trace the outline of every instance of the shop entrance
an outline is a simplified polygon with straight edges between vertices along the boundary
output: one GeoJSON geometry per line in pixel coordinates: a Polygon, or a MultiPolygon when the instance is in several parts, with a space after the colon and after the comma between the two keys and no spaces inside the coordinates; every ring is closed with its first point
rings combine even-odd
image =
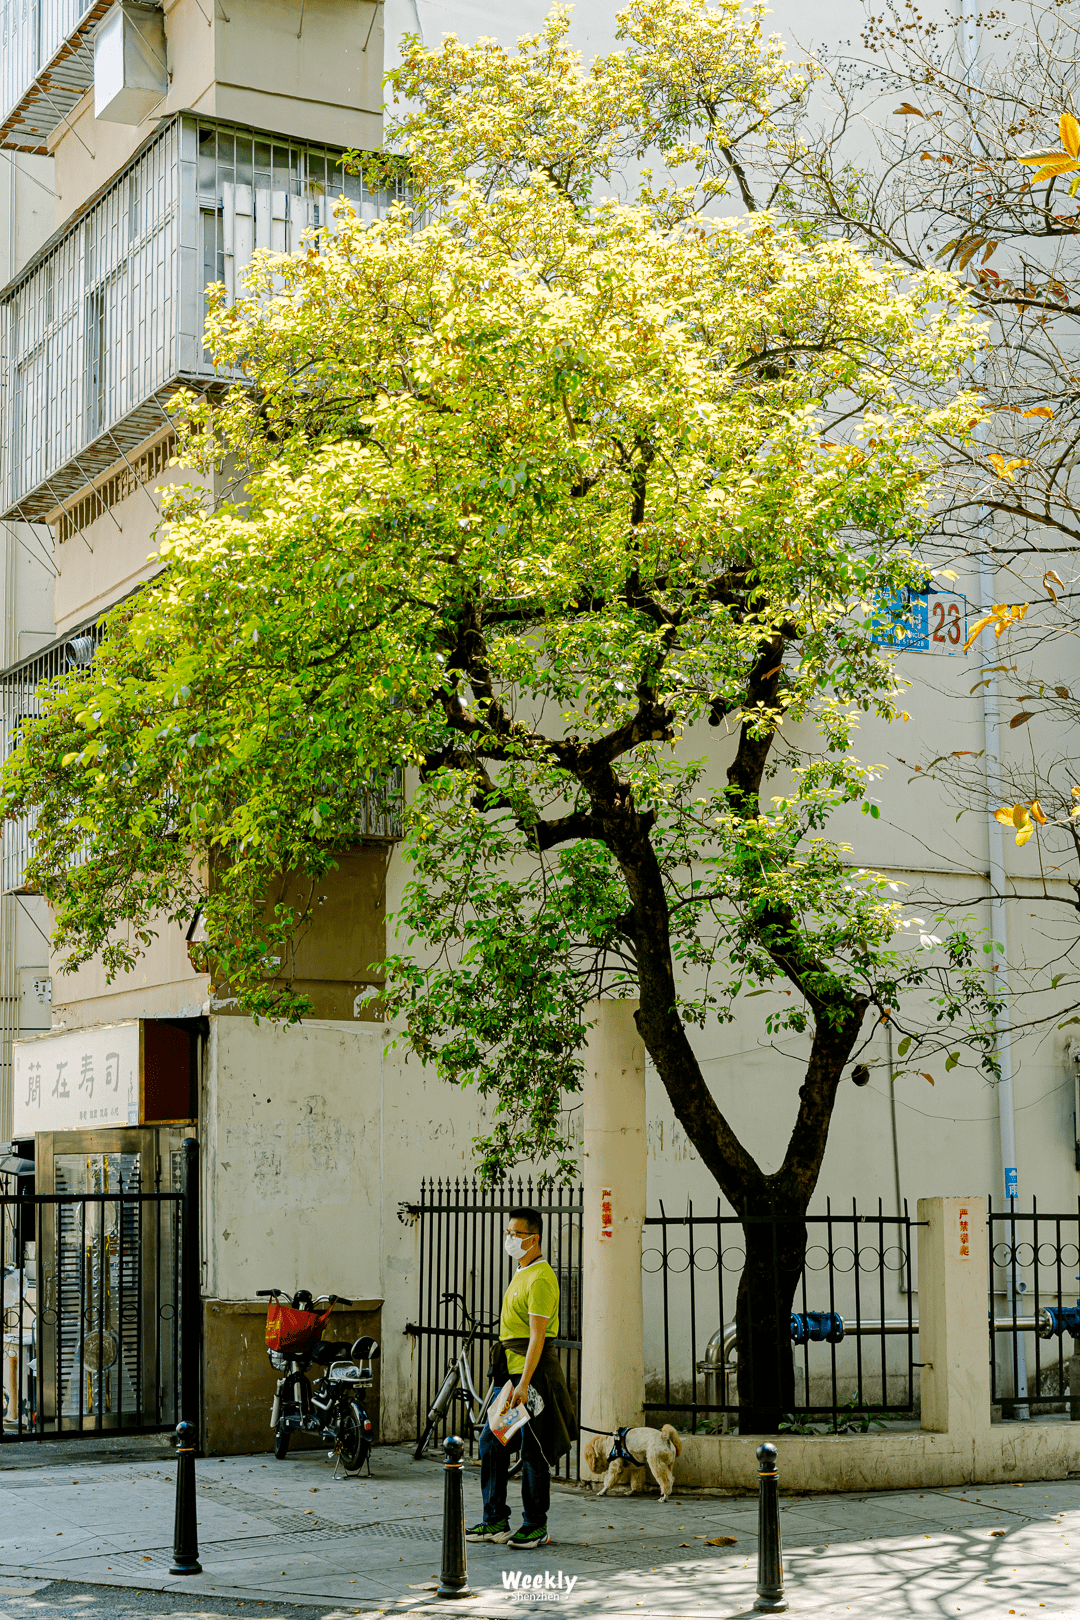
{"type": "Polygon", "coordinates": [[[124,1128],[102,1131],[42,1133],[37,1138],[36,1193],[0,1196],[0,1268],[4,1277],[3,1378],[3,1441],[121,1431],[145,1433],[172,1429],[189,1406],[194,1414],[198,1358],[198,1305],[197,1146],[179,1130],[124,1128]]]}

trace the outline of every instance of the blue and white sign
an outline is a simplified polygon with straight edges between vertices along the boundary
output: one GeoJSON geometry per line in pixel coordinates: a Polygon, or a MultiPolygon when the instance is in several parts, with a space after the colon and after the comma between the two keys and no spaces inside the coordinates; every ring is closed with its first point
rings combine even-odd
{"type": "Polygon", "coordinates": [[[1005,1167],[1004,1173],[1005,1183],[1005,1197],[1011,1199],[1015,1199],[1018,1195],[1018,1172],[1016,1167],[1005,1167]]]}
{"type": "Polygon", "coordinates": [[[922,593],[907,589],[882,604],[879,628],[874,638],[879,644],[910,652],[957,654],[961,652],[967,636],[967,598],[959,593],[933,591],[922,593]]]}

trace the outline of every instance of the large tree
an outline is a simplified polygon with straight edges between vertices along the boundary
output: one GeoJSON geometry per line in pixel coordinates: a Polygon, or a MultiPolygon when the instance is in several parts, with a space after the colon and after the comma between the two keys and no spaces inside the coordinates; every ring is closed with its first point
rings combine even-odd
{"type": "Polygon", "coordinates": [[[119,973],[166,918],[185,922],[200,905],[213,978],[259,1017],[302,1014],[286,970],[304,908],[266,902],[274,873],[325,875],[358,831],[357,805],[397,767],[410,773],[403,856],[410,867],[384,999],[401,1039],[452,1083],[476,1083],[494,1105],[481,1156],[492,1173],[521,1157],[566,1163],[565,1101],[580,1085],[584,1005],[597,994],[637,996],[639,1031],[679,1121],[747,1229],[739,1307],[742,1426],[769,1431],[794,1401],[787,1319],[839,1083],[877,1024],[927,1000],[942,1042],[993,1068],[982,986],[965,932],[910,942],[896,894],[827,831],[838,806],[878,807],[851,740],[861,714],[900,720],[887,634],[901,593],[928,583],[918,548],[934,486],[936,438],[969,433],[979,410],[956,383],[980,336],[953,276],[873,263],[844,241],[810,244],[771,219],[705,218],[700,204],[724,191],[736,143],[802,90],[754,14],[692,0],[641,0],[619,19],[624,48],[585,67],[568,47],[563,13],[513,51],[449,40],[436,52],[411,41],[393,87],[410,104],[394,136],[411,199],[373,226],[349,216],[296,260],[260,260],[234,308],[217,299],[208,335],[222,362],[248,374],[219,407],[187,401],[186,456],[204,472],[228,462],[246,480],[240,505],[180,490],[164,508],[161,576],[113,616],[91,666],[60,681],[8,767],[3,809],[38,817],[31,876],[54,907],[56,945],[73,965],[99,954],[119,973]],[[770,1173],[733,1129],[701,1073],[694,1028],[753,1013],[746,997],[765,994],[764,1030],[802,1036],[804,1068],[782,1163],[770,1173]],[[627,172],[644,176],[630,204],[607,195],[627,172]]]}

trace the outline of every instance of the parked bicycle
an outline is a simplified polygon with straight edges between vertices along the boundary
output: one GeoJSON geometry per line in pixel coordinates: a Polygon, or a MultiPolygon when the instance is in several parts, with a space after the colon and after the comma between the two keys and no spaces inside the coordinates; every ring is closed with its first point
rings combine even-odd
{"type": "Polygon", "coordinates": [[[282,1374],[277,1383],[271,1415],[275,1459],[286,1457],[294,1430],[313,1432],[332,1444],[347,1472],[358,1472],[370,1454],[372,1426],[365,1404],[365,1393],[373,1381],[372,1361],[380,1355],[379,1345],[369,1334],[352,1341],[323,1341],[322,1333],[336,1303],[348,1307],[351,1301],[332,1295],[314,1297],[304,1289],[290,1297],[284,1290],[259,1290],[257,1296],[269,1298],[266,1338],[269,1363],[282,1374]],[[313,1386],[309,1372],[314,1367],[321,1371],[319,1382],[313,1386]]]}
{"type": "MultiPolygon", "coordinates": [[[[427,1416],[426,1425],[414,1452],[415,1460],[422,1459],[437,1426],[445,1416],[455,1396],[460,1396],[464,1404],[465,1413],[464,1422],[471,1435],[480,1429],[486,1420],[488,1409],[496,1392],[494,1383],[490,1378],[483,1399],[479,1395],[471,1374],[470,1353],[479,1334],[493,1325],[469,1313],[462,1294],[450,1292],[441,1296],[441,1304],[459,1303],[466,1332],[457,1354],[452,1357],[441,1385],[427,1416]]],[[[521,1466],[520,1457],[510,1470],[511,1475],[516,1474],[521,1466]]]]}

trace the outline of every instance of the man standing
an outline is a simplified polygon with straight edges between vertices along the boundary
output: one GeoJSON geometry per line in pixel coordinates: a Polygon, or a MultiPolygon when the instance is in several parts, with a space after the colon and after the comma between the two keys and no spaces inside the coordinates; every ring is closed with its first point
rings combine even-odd
{"type": "Polygon", "coordinates": [[[510,1377],[516,1382],[511,1405],[530,1404],[530,1389],[540,1396],[541,1405],[522,1429],[522,1526],[511,1534],[507,1498],[510,1447],[504,1445],[484,1422],[479,1443],[484,1520],[466,1531],[466,1540],[502,1543],[521,1549],[548,1546],[549,1469],[568,1451],[577,1434],[575,1414],[563,1371],[552,1342],[559,1332],[559,1285],[556,1275],[541,1253],[542,1217],[533,1209],[523,1207],[510,1210],[505,1241],[506,1251],[517,1260],[517,1269],[505,1292],[491,1373],[498,1391],[510,1377]]]}

